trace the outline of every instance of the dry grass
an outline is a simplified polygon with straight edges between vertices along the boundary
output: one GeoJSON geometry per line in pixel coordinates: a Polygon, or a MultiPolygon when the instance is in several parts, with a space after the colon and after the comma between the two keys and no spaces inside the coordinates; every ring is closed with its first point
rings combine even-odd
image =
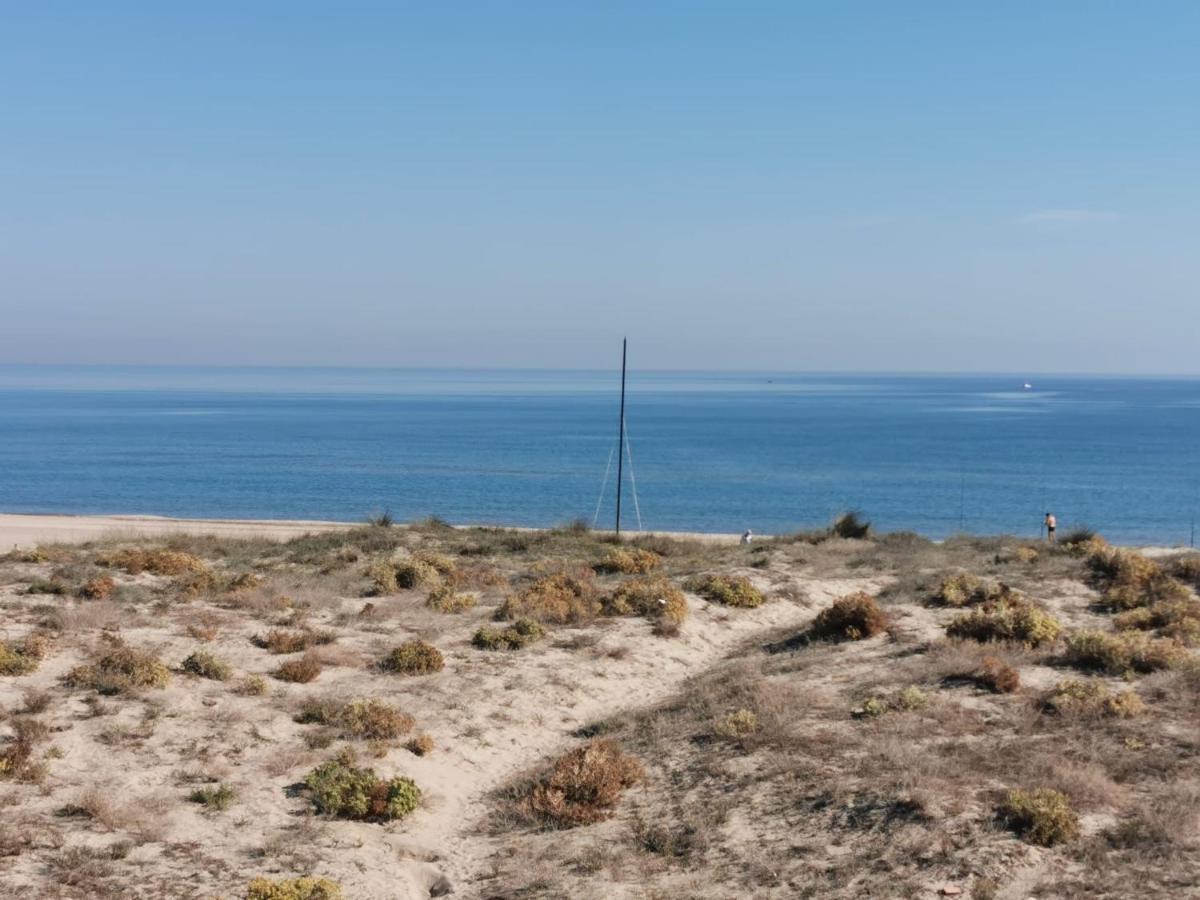
{"type": "Polygon", "coordinates": [[[316,646],[332,643],[335,639],[334,634],[327,632],[315,632],[307,630],[295,631],[290,631],[282,629],[272,629],[265,634],[254,637],[254,644],[274,654],[281,655],[301,652],[316,646]]]}
{"type": "Polygon", "coordinates": [[[180,666],[184,672],[208,679],[222,681],[228,680],[232,674],[232,668],[228,663],[206,650],[197,650],[188,656],[180,666]]]}
{"type": "Polygon", "coordinates": [[[117,586],[114,578],[109,575],[99,575],[91,578],[82,584],[79,590],[80,597],[87,600],[107,600],[111,598],[117,586]]]}
{"type": "Polygon", "coordinates": [[[610,549],[594,567],[595,571],[604,574],[647,574],[657,569],[661,563],[661,557],[656,553],[652,551],[635,547],[621,547],[610,549]]]}
{"type": "Polygon", "coordinates": [[[617,586],[603,601],[603,611],[605,615],[620,616],[640,616],[656,622],[660,621],[674,625],[681,625],[688,615],[686,595],[667,578],[660,575],[626,580],[617,586]]]}
{"type": "Polygon", "coordinates": [[[439,612],[448,613],[458,613],[474,608],[478,601],[477,595],[456,591],[452,585],[444,584],[432,589],[427,597],[426,604],[429,608],[439,612]]]}
{"type": "Polygon", "coordinates": [[[1169,668],[1185,659],[1185,651],[1181,643],[1172,639],[1155,639],[1139,632],[1125,632],[1115,633],[1083,629],[1067,636],[1065,659],[1069,664],[1085,670],[1102,671],[1114,675],[1127,675],[1139,672],[1143,673],[1169,668]]]}
{"type": "Polygon", "coordinates": [[[1039,788],[1031,791],[1021,790],[1009,791],[1000,807],[1000,815],[1011,828],[1031,843],[1049,847],[1077,838],[1080,831],[1078,815],[1071,806],[1069,799],[1061,791],[1045,788],[1039,788]]]}
{"type": "Polygon", "coordinates": [[[472,642],[475,647],[485,650],[518,650],[538,641],[545,635],[545,631],[537,622],[526,619],[519,619],[505,628],[482,627],[473,635],[472,642]]]}
{"type": "Polygon", "coordinates": [[[177,576],[207,572],[208,568],[204,560],[190,553],[162,548],[129,548],[99,556],[96,561],[98,565],[120,569],[132,575],[144,573],[162,576],[177,576]]]}
{"type": "Polygon", "coordinates": [[[747,578],[739,576],[709,575],[694,579],[686,584],[688,588],[708,601],[735,608],[755,608],[765,603],[765,597],[747,578]]]}
{"type": "Polygon", "coordinates": [[[11,644],[0,641],[0,676],[13,676],[26,675],[35,671],[43,658],[48,654],[50,643],[47,637],[38,633],[32,633],[19,642],[11,644]]]}
{"type": "Polygon", "coordinates": [[[262,877],[253,879],[246,888],[245,900],[344,900],[342,890],[336,882],[323,878],[305,876],[297,878],[273,879],[262,877]]]}
{"type": "Polygon", "coordinates": [[[1010,598],[986,602],[980,607],[957,617],[946,626],[946,635],[959,638],[967,638],[982,642],[999,641],[1012,641],[1028,647],[1036,647],[1056,641],[1062,632],[1062,625],[1057,619],[1028,601],[1010,598]]]}
{"type": "Polygon", "coordinates": [[[336,727],[344,737],[366,740],[391,740],[411,731],[415,723],[414,718],[391,704],[375,699],[357,699],[349,701],[311,699],[305,702],[296,718],[300,723],[314,723],[336,727]]]}
{"type": "Polygon", "coordinates": [[[1098,679],[1069,679],[1059,683],[1043,700],[1043,706],[1048,711],[1063,715],[1088,716],[1111,716],[1121,718],[1131,718],[1142,714],[1145,710],[1145,704],[1134,690],[1114,691],[1098,679]]]}

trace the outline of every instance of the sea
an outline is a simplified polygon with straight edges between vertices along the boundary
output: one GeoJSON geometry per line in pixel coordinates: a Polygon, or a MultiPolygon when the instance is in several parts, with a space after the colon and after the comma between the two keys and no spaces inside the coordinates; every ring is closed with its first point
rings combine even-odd
{"type": "MultiPolygon", "coordinates": [[[[620,375],[612,371],[26,366],[0,366],[0,512],[130,514],[217,518],[363,520],[386,512],[400,522],[434,515],[453,523],[551,527],[580,519],[610,529],[615,519],[620,375]]],[[[1183,545],[1194,543],[1200,490],[1200,380],[1029,375],[916,375],[630,371],[626,404],[627,443],[622,464],[622,527],[628,529],[779,534],[825,526],[842,511],[858,510],[880,530],[912,530],[937,539],[960,533],[1039,536],[1044,513],[1054,512],[1062,530],[1084,525],[1122,543],[1183,545]]]]}

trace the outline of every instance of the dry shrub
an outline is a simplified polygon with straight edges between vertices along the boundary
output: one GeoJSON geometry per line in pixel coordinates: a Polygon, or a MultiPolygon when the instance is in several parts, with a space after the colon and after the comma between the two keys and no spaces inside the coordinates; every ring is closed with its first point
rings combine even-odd
{"type": "Polygon", "coordinates": [[[1200,603],[1191,597],[1174,600],[1166,600],[1122,612],[1114,618],[1113,625],[1120,630],[1157,630],[1163,637],[1173,637],[1190,646],[1200,645],[1200,603]]]}
{"type": "Polygon", "coordinates": [[[81,598],[89,600],[105,600],[110,599],[116,588],[116,581],[109,575],[98,575],[84,582],[78,591],[81,598]]]}
{"type": "Polygon", "coordinates": [[[1083,629],[1068,636],[1065,658],[1068,663],[1082,669],[1103,671],[1113,675],[1126,675],[1136,672],[1149,672],[1174,666],[1185,658],[1186,652],[1179,641],[1167,638],[1154,639],[1141,632],[1126,632],[1114,633],[1083,629]]]}
{"type": "Polygon", "coordinates": [[[503,629],[486,626],[480,628],[472,638],[473,645],[482,650],[514,650],[521,649],[541,639],[545,635],[545,631],[540,624],[528,619],[519,619],[503,629]]]}
{"type": "Polygon", "coordinates": [[[1066,795],[1053,789],[1039,788],[1031,791],[1021,790],[1009,790],[998,811],[1005,823],[1028,842],[1047,847],[1075,839],[1080,833],[1079,819],[1066,795]]]}
{"type": "Polygon", "coordinates": [[[255,878],[248,884],[244,900],[343,900],[343,894],[339,885],[335,882],[328,879],[304,876],[299,878],[271,879],[263,877],[255,878]]]}
{"type": "Polygon", "coordinates": [[[1029,647],[1036,647],[1057,640],[1062,631],[1062,626],[1054,617],[1027,601],[1014,598],[986,602],[980,607],[957,617],[946,626],[946,633],[952,637],[969,638],[980,642],[999,641],[1014,641],[1029,647]]]}
{"type": "Polygon", "coordinates": [[[945,577],[930,598],[930,604],[958,608],[966,606],[1006,600],[1018,600],[1018,595],[1014,590],[1002,582],[990,582],[969,573],[957,573],[945,577]]]}
{"type": "Polygon", "coordinates": [[[654,621],[663,621],[677,625],[681,624],[687,617],[688,607],[685,595],[667,578],[662,575],[630,579],[617,586],[603,602],[603,614],[615,616],[641,616],[654,621]]]}
{"type": "Polygon", "coordinates": [[[435,587],[429,593],[426,604],[430,608],[442,613],[454,613],[461,612],[474,607],[477,602],[477,597],[473,594],[457,592],[451,585],[443,584],[435,587]]]}
{"type": "Polygon", "coordinates": [[[226,583],[225,587],[226,593],[241,593],[249,591],[259,587],[263,584],[263,579],[260,575],[250,572],[236,574],[226,583]]]}
{"type": "Polygon", "coordinates": [[[269,691],[269,685],[265,678],[260,675],[251,675],[241,679],[233,689],[234,693],[244,696],[263,696],[269,691]]]}
{"type": "Polygon", "coordinates": [[[383,670],[391,673],[405,675],[422,675],[441,671],[444,667],[444,656],[437,648],[426,642],[419,640],[412,640],[396,647],[381,661],[380,666],[383,670]]]}
{"type": "Polygon", "coordinates": [[[581,570],[578,574],[556,573],[539,578],[519,593],[506,599],[497,614],[500,619],[530,619],[543,624],[568,624],[591,621],[600,613],[601,605],[592,577],[591,570],[581,570]]]}
{"type": "Polygon", "coordinates": [[[416,735],[405,743],[405,748],[415,755],[423,757],[429,755],[435,748],[435,744],[432,738],[427,734],[422,733],[416,735]]]}
{"type": "Polygon", "coordinates": [[[0,641],[0,676],[16,676],[30,674],[36,670],[40,662],[49,652],[49,639],[38,631],[28,635],[18,643],[10,644],[0,641]]]}
{"type": "Polygon", "coordinates": [[[858,511],[848,511],[837,517],[830,528],[830,535],[846,539],[865,539],[869,536],[871,529],[871,523],[863,519],[858,511]]]}
{"type": "Polygon", "coordinates": [[[1029,564],[1037,561],[1040,556],[1040,552],[1037,548],[1026,545],[1005,548],[994,555],[994,559],[997,564],[1016,562],[1029,564]]]}
{"type": "Polygon", "coordinates": [[[119,638],[108,638],[109,647],[99,653],[91,663],[75,667],[63,679],[68,686],[96,689],[100,694],[119,694],[143,688],[165,688],[170,680],[170,671],[157,657],[130,647],[119,638]]]}
{"type": "Polygon", "coordinates": [[[197,650],[187,657],[182,664],[183,671],[204,678],[221,681],[227,680],[233,672],[230,665],[207,650],[197,650]]]}
{"type": "Polygon", "coordinates": [[[33,761],[33,754],[37,744],[45,738],[49,730],[47,726],[36,719],[24,717],[15,717],[9,723],[13,733],[8,742],[0,746],[0,779],[5,779],[24,782],[40,782],[46,774],[46,765],[33,761]]]}
{"type": "Polygon", "coordinates": [[[310,651],[298,658],[283,662],[273,673],[276,678],[280,680],[295,683],[309,683],[316,679],[322,671],[322,664],[320,658],[314,653],[310,651]]]}
{"type": "Polygon", "coordinates": [[[324,724],[334,725],[340,728],[344,736],[367,740],[387,740],[396,738],[412,729],[415,723],[413,717],[385,702],[373,699],[357,699],[346,703],[337,703],[331,715],[328,709],[312,710],[322,718],[305,718],[306,713],[303,709],[300,721],[320,721],[324,724]]]}
{"type": "Polygon", "coordinates": [[[596,572],[610,574],[616,573],[623,574],[647,574],[657,569],[661,562],[661,557],[652,551],[638,548],[613,548],[608,551],[601,560],[593,567],[596,572]]]}
{"type": "Polygon", "coordinates": [[[814,620],[810,633],[814,638],[837,641],[866,639],[884,631],[889,621],[873,597],[864,592],[855,592],[835,600],[833,604],[822,611],[814,620]]]}
{"type": "Polygon", "coordinates": [[[1086,716],[1104,716],[1122,718],[1131,718],[1144,712],[1145,706],[1139,695],[1131,690],[1117,692],[1111,690],[1101,681],[1094,679],[1068,679],[1059,683],[1043,700],[1043,710],[1065,715],[1086,716]]]}
{"type": "Polygon", "coordinates": [[[1180,580],[1190,584],[1200,592],[1200,555],[1189,554],[1171,560],[1167,569],[1170,575],[1180,580]]]}
{"type": "Polygon", "coordinates": [[[928,695],[914,684],[886,697],[869,697],[855,714],[864,718],[876,718],[891,712],[902,712],[919,711],[928,706],[928,695]]]}
{"type": "Polygon", "coordinates": [[[404,777],[380,778],[372,769],[356,766],[352,754],[343,753],[339,757],[316,768],[304,779],[314,806],[319,813],[340,818],[370,821],[388,821],[402,818],[416,809],[421,801],[421,791],[412,780],[404,777]]]}
{"type": "Polygon", "coordinates": [[[145,572],[156,575],[175,576],[208,571],[207,566],[203,560],[193,554],[162,548],[154,549],[130,549],[120,550],[97,558],[97,564],[122,569],[133,576],[145,572]]]}
{"type": "Polygon", "coordinates": [[[1016,669],[1008,665],[995,656],[985,656],[972,676],[975,682],[997,693],[1013,693],[1019,688],[1020,682],[1019,674],[1016,669]]]}
{"type": "Polygon", "coordinates": [[[197,615],[186,626],[186,633],[194,639],[206,642],[211,642],[220,634],[221,620],[211,612],[204,612],[197,615]]]}
{"type": "Polygon", "coordinates": [[[316,632],[307,630],[295,631],[289,631],[282,629],[272,629],[264,635],[256,636],[253,640],[256,645],[267,650],[271,653],[280,655],[300,652],[316,646],[330,644],[336,639],[335,635],[329,632],[316,632]]]}
{"type": "Polygon", "coordinates": [[[442,578],[452,581],[458,580],[458,570],[454,561],[446,555],[427,550],[421,550],[412,554],[412,560],[430,567],[442,578]]]}
{"type": "Polygon", "coordinates": [[[215,593],[220,589],[220,581],[212,571],[206,567],[200,570],[187,572],[175,579],[174,586],[176,591],[183,597],[192,598],[215,593]]]}
{"type": "Polygon", "coordinates": [[[231,785],[225,784],[221,784],[211,787],[196,788],[188,796],[188,801],[203,805],[210,811],[218,812],[227,810],[235,798],[235,792],[231,785]]]}
{"type": "Polygon", "coordinates": [[[365,573],[371,583],[367,591],[367,596],[384,596],[394,594],[400,590],[396,577],[395,565],[387,561],[378,561],[369,565],[365,573]]]}
{"type": "Polygon", "coordinates": [[[765,603],[765,597],[747,578],[740,576],[711,575],[699,577],[688,582],[685,586],[708,601],[735,608],[755,608],[765,603]]]}
{"type": "Polygon", "coordinates": [[[533,787],[527,799],[529,810],[546,825],[558,828],[568,828],[602,821],[611,815],[624,790],[640,781],[645,776],[641,763],[627,754],[612,740],[597,739],[562,756],[554,764],[548,775],[533,787]]]}
{"type": "Polygon", "coordinates": [[[1105,606],[1114,611],[1134,609],[1160,602],[1186,600],[1189,596],[1187,589],[1173,579],[1155,562],[1133,551],[1119,548],[1103,547],[1091,553],[1088,558],[1088,565],[1094,580],[1104,591],[1102,601],[1105,606]]]}
{"type": "Polygon", "coordinates": [[[760,730],[760,723],[758,715],[751,709],[741,708],[721,718],[714,723],[713,731],[717,736],[733,740],[737,740],[754,735],[760,730]]]}

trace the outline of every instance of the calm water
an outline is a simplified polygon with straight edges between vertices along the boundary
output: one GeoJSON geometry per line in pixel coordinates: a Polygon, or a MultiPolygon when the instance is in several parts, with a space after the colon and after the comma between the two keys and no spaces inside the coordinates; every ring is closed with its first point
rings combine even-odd
{"type": "MultiPolygon", "coordinates": [[[[386,508],[399,520],[435,514],[452,521],[547,525],[593,516],[616,431],[618,376],[606,372],[0,367],[0,510],[14,512],[141,513],[196,517],[359,519],[386,508]]],[[[840,509],[861,508],[878,526],[942,536],[959,531],[1037,534],[1043,511],[1054,510],[1062,525],[1086,523],[1124,541],[1187,543],[1197,503],[1200,436],[1200,381],[1044,377],[1022,390],[1026,376],[919,377],[631,372],[628,419],[640,510],[645,527],[653,529],[778,532],[827,523],[840,509]]],[[[614,480],[610,475],[600,523],[611,524],[614,480]]],[[[637,525],[631,501],[625,526],[637,525]]]]}

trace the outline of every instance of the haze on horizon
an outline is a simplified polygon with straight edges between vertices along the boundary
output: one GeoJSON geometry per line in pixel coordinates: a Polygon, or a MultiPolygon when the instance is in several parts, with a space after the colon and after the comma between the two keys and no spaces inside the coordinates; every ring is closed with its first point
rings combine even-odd
{"type": "Polygon", "coordinates": [[[1200,276],[1199,5],[1179,1],[1152,4],[758,3],[406,5],[366,2],[340,6],[210,3],[206,4],[0,5],[0,363],[224,364],[611,368],[621,334],[629,334],[644,368],[1196,374],[1200,276]]]}

